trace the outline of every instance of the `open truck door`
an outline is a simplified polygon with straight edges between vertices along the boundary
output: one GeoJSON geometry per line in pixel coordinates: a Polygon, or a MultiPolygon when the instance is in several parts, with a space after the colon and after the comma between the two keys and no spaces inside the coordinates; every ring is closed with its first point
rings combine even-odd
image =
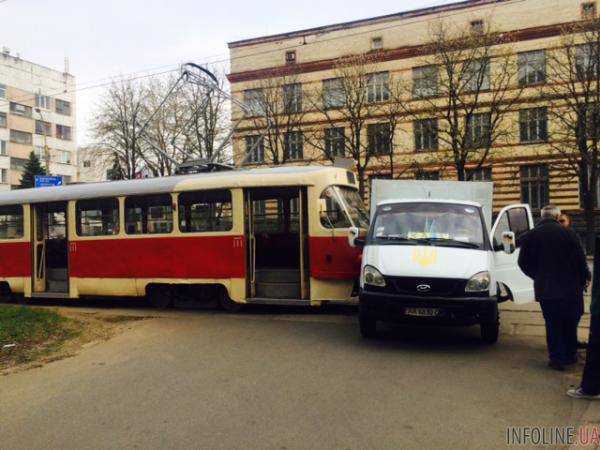
{"type": "Polygon", "coordinates": [[[535,226],[529,205],[525,204],[516,204],[505,207],[501,210],[492,228],[491,235],[495,261],[494,270],[496,280],[504,285],[510,291],[513,300],[517,305],[535,301],[533,280],[525,275],[518,266],[518,261],[520,249],[520,238],[535,226]]]}

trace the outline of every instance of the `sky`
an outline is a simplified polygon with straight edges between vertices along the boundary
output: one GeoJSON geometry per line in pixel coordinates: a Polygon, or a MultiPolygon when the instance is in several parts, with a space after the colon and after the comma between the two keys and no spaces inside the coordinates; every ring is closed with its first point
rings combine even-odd
{"type": "Polygon", "coordinates": [[[0,47],[8,47],[12,54],[20,53],[21,58],[63,71],[65,58],[69,58],[69,67],[77,82],[77,138],[80,145],[89,143],[88,125],[109,80],[131,75],[144,76],[176,68],[179,63],[191,61],[202,64],[215,62],[225,70],[228,56],[227,42],[243,39],[405,11],[430,6],[451,3],[455,0],[380,0],[374,3],[356,0],[305,0],[301,1],[269,0],[230,0],[226,2],[199,0],[52,0],[0,0],[0,47]]]}

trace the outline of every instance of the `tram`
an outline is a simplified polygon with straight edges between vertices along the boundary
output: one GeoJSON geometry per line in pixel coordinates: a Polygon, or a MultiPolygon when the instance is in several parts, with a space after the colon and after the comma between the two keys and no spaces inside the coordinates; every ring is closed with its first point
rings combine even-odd
{"type": "Polygon", "coordinates": [[[0,194],[0,294],[21,294],[25,297],[77,299],[86,296],[146,296],[157,306],[168,306],[178,291],[194,292],[201,297],[217,298],[225,309],[236,309],[244,303],[318,305],[324,302],[348,302],[360,272],[360,249],[352,246],[352,236],[366,232],[369,218],[359,195],[354,173],[341,168],[317,166],[297,166],[226,171],[157,178],[82,184],[10,191],[0,194]]]}

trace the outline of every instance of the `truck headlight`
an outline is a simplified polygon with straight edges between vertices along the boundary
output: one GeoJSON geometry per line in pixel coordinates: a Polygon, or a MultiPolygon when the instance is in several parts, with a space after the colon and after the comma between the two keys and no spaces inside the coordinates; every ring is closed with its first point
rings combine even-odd
{"type": "Polygon", "coordinates": [[[372,285],[374,286],[383,287],[386,285],[385,280],[383,276],[375,267],[367,265],[363,270],[363,280],[364,284],[372,285]]]}
{"type": "Polygon", "coordinates": [[[476,274],[469,279],[466,285],[465,290],[467,292],[481,292],[488,291],[491,283],[491,278],[489,272],[485,271],[476,274]]]}

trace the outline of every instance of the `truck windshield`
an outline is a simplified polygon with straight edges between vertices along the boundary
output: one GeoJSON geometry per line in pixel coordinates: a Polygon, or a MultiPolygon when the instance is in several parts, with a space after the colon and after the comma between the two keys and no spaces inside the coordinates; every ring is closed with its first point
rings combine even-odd
{"type": "Polygon", "coordinates": [[[379,244],[406,245],[421,245],[444,246],[483,249],[485,245],[484,234],[484,227],[480,208],[463,204],[414,202],[380,205],[377,210],[369,241],[379,244]]]}
{"type": "Polygon", "coordinates": [[[369,215],[365,208],[362,200],[357,190],[343,186],[337,186],[337,189],[345,205],[353,223],[356,227],[368,229],[369,225],[369,215]]]}

